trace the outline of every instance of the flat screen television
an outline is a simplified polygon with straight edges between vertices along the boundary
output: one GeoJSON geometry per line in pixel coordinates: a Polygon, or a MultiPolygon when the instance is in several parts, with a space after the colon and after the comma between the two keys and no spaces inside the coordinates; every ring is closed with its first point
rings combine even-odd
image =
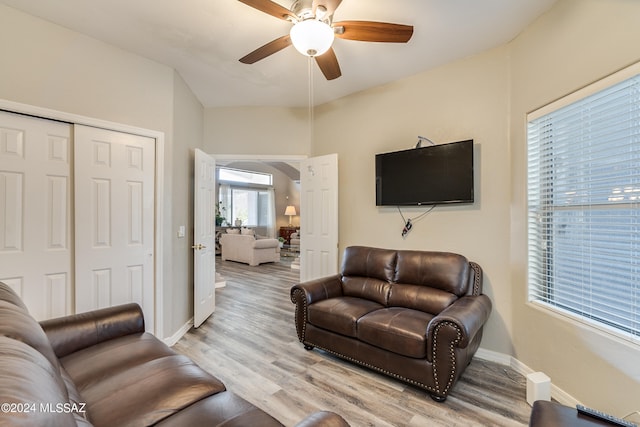
{"type": "Polygon", "coordinates": [[[375,158],[376,182],[376,206],[411,206],[459,203],[474,203],[473,140],[461,141],[393,152],[377,154],[375,158]]]}

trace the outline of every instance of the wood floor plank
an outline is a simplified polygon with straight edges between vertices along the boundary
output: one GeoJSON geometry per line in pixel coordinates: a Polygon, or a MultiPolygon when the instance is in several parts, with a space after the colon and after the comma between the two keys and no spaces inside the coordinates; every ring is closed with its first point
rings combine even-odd
{"type": "Polygon", "coordinates": [[[216,259],[217,270],[227,281],[227,286],[216,290],[216,311],[201,327],[191,330],[174,346],[175,350],[189,356],[201,366],[224,382],[228,389],[268,412],[287,426],[292,426],[310,413],[319,410],[331,410],[341,414],[352,426],[400,427],[405,426],[527,426],[530,410],[525,398],[525,379],[511,368],[475,358],[444,403],[436,403],[422,390],[356,365],[318,350],[306,351],[298,341],[294,321],[294,307],[289,298],[289,290],[299,279],[299,271],[290,268],[289,262],[265,264],[255,267],[223,260],[216,259]]]}

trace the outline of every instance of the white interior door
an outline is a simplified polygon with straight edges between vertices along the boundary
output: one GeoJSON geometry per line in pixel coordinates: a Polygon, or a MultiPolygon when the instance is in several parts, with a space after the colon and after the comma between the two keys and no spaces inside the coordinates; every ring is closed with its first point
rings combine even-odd
{"type": "Polygon", "coordinates": [[[194,327],[200,326],[215,310],[215,214],[215,159],[200,150],[195,149],[195,174],[194,185],[195,189],[194,202],[194,274],[194,327]]]}
{"type": "Polygon", "coordinates": [[[300,170],[301,178],[301,217],[301,245],[300,268],[300,281],[306,281],[337,273],[338,269],[338,158],[337,153],[323,156],[311,158],[302,161],[300,170]]]}
{"type": "Polygon", "coordinates": [[[0,112],[0,280],[12,287],[22,298],[32,315],[39,320],[65,315],[73,312],[72,300],[73,286],[71,224],[71,152],[72,146],[71,125],[22,115],[0,112]]]}
{"type": "Polygon", "coordinates": [[[75,266],[76,292],[76,311],[81,312],[128,302],[137,302],[144,310],[146,330],[155,331],[155,317],[154,231],[155,225],[154,204],[155,186],[155,139],[141,136],[86,126],[76,125],[74,129],[75,177],[75,229],[76,261],[75,266]]]}

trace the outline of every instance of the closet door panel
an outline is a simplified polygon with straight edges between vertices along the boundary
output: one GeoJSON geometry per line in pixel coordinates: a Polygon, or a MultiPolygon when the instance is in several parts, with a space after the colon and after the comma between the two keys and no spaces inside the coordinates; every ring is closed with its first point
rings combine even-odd
{"type": "Polygon", "coordinates": [[[31,314],[40,320],[67,314],[73,311],[73,281],[72,264],[71,211],[70,152],[72,144],[72,127],[68,124],[4,112],[0,112],[0,280],[8,284],[21,295],[31,314]]]}
{"type": "Polygon", "coordinates": [[[85,126],[76,125],[74,129],[75,141],[75,176],[76,284],[76,310],[80,312],[128,302],[136,302],[141,305],[145,314],[145,322],[148,330],[153,330],[155,294],[154,255],[155,139],[85,126]]]}

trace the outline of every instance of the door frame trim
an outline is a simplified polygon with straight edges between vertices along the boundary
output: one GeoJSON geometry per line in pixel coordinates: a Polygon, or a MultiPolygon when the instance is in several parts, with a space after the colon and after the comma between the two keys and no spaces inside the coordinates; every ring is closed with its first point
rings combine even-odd
{"type": "Polygon", "coordinates": [[[203,151],[217,160],[230,161],[256,161],[267,162],[280,161],[284,162],[291,161],[298,161],[305,160],[311,156],[305,155],[262,155],[240,154],[236,155],[232,154],[222,154],[210,153],[204,150],[203,151]]]}
{"type": "Polygon", "coordinates": [[[156,142],[155,159],[156,164],[155,179],[155,194],[154,213],[155,217],[154,234],[155,243],[154,272],[155,276],[154,285],[155,301],[154,314],[155,326],[154,335],[163,338],[163,292],[164,286],[162,265],[163,255],[163,241],[162,226],[163,222],[164,188],[165,163],[164,154],[165,134],[162,132],[104,120],[16,102],[0,99],[0,109],[7,112],[27,115],[39,118],[89,126],[153,138],[156,142]]]}

